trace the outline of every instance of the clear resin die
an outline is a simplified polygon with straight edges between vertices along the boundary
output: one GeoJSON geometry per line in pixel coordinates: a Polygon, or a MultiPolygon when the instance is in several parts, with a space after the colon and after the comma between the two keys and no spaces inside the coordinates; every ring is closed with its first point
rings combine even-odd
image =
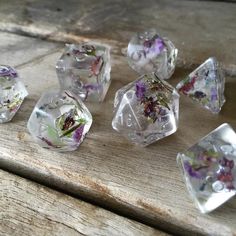
{"type": "Polygon", "coordinates": [[[178,154],[177,159],[183,172],[185,181],[188,189],[196,204],[202,213],[206,213],[211,211],[218,207],[228,200],[236,194],[236,134],[232,128],[227,124],[223,124],[187,150],[178,154]]]}
{"type": "Polygon", "coordinates": [[[142,146],[146,146],[175,132],[178,126],[179,102],[179,95],[175,89],[165,81],[159,79],[156,74],[152,73],[150,74],[141,76],[139,79],[125,86],[116,92],[114,104],[114,117],[112,123],[113,128],[134,143],[142,146]]]}
{"type": "Polygon", "coordinates": [[[56,67],[57,74],[59,79],[60,85],[62,89],[68,89],[72,91],[83,100],[95,102],[100,102],[104,100],[106,94],[110,84],[110,73],[111,69],[110,56],[110,50],[107,46],[96,44],[82,43],[77,45],[73,44],[67,44],[65,51],[61,57],[58,61],[56,67]]]}
{"type": "Polygon", "coordinates": [[[62,91],[50,91],[43,94],[36,105],[29,119],[28,124],[28,129],[31,134],[37,142],[42,147],[59,151],[72,151],[78,148],[78,146],[82,143],[84,138],[86,134],[89,130],[92,123],[92,117],[90,113],[86,107],[81,100],[68,90],[62,91]]]}
{"type": "Polygon", "coordinates": [[[213,113],[219,113],[222,107],[225,102],[224,92],[225,84],[225,80],[224,75],[221,69],[219,64],[215,58],[209,58],[201,65],[195,70],[189,74],[187,78],[180,82],[176,87],[178,91],[185,95],[189,97],[194,101],[201,105],[203,107],[209,110],[213,113]]]}
{"type": "Polygon", "coordinates": [[[131,39],[128,45],[127,52],[128,62],[131,68],[138,72],[139,74],[143,74],[153,72],[157,74],[160,79],[166,79],[170,78],[174,71],[176,63],[178,51],[170,40],[166,38],[162,38],[157,32],[157,31],[153,29],[151,30],[140,33],[136,33],[131,39]]]}
{"type": "Polygon", "coordinates": [[[14,116],[20,107],[24,99],[28,94],[28,93],[24,85],[20,80],[18,74],[15,69],[11,68],[10,66],[0,65],[0,123],[2,123],[10,121],[14,116]]]}

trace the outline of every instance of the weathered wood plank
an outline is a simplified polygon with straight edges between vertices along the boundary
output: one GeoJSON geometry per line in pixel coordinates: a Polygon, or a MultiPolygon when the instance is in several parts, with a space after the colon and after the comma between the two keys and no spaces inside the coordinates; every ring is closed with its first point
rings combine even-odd
{"type": "Polygon", "coordinates": [[[125,235],[129,236],[144,235],[148,236],[161,235],[165,236],[167,234],[142,224],[117,215],[108,211],[92,205],[73,198],[62,193],[53,190],[4,171],[0,170],[0,234],[5,236],[22,235],[26,236],[29,235],[65,235],[69,236],[76,235],[105,235],[109,236],[114,235],[125,235]]]}
{"type": "MultiPolygon", "coordinates": [[[[176,165],[176,154],[194,143],[200,138],[224,122],[228,122],[236,129],[235,96],[236,78],[227,78],[226,89],[227,101],[220,115],[214,115],[198,107],[185,98],[181,98],[180,117],[180,125],[177,133],[146,148],[140,148],[129,143],[111,128],[113,99],[116,90],[127,83],[135,79],[136,75],[128,66],[125,59],[121,56],[113,56],[112,84],[104,103],[98,104],[87,104],[94,118],[94,122],[91,131],[78,151],[64,154],[49,151],[38,147],[27,131],[26,124],[34,105],[41,93],[50,87],[58,87],[54,66],[61,52],[57,52],[47,56],[37,61],[18,67],[30,94],[24,103],[21,109],[11,123],[0,125],[0,132],[0,167],[4,168],[75,195],[82,197],[114,210],[125,215],[129,215],[139,220],[154,226],[162,228],[171,232],[183,235],[199,234],[224,235],[236,235],[236,200],[232,200],[221,208],[209,215],[201,215],[194,206],[185,189],[181,174],[176,165]]],[[[170,82],[174,85],[189,72],[185,70],[177,70],[170,82]]]]}
{"type": "Polygon", "coordinates": [[[210,56],[215,56],[224,63],[224,67],[228,74],[236,75],[236,49],[235,45],[236,33],[235,27],[236,17],[236,4],[213,1],[197,1],[145,0],[147,1],[117,0],[113,1],[105,0],[100,1],[92,0],[88,1],[84,0],[69,0],[71,1],[55,0],[51,1],[45,0],[33,0],[29,1],[25,0],[20,1],[16,0],[11,0],[11,5],[8,0],[1,0],[0,5],[0,30],[26,34],[51,39],[58,41],[79,41],[92,38],[105,39],[118,48],[120,53],[121,47],[126,47],[129,39],[134,32],[154,27],[159,29],[160,33],[170,38],[176,45],[179,49],[179,66],[192,67],[200,63],[210,56]]]}
{"type": "Polygon", "coordinates": [[[0,35],[0,64],[6,65],[17,66],[32,61],[32,59],[40,58],[46,54],[49,54],[53,52],[58,48],[58,44],[49,42],[43,41],[40,39],[31,38],[12,34],[13,33],[5,33],[1,32],[0,35]]]}

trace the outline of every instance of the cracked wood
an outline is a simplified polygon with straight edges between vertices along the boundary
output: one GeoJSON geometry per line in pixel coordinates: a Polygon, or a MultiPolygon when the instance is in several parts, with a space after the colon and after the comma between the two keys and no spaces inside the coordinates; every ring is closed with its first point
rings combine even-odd
{"type": "Polygon", "coordinates": [[[100,208],[78,200],[66,195],[30,181],[4,171],[0,170],[0,188],[1,192],[0,197],[0,235],[11,236],[18,235],[22,235],[26,236],[31,235],[37,236],[38,235],[66,235],[70,236],[83,235],[115,235],[124,235],[131,236],[142,235],[155,236],[153,235],[168,236],[165,233],[139,223],[125,218],[100,208]]]}

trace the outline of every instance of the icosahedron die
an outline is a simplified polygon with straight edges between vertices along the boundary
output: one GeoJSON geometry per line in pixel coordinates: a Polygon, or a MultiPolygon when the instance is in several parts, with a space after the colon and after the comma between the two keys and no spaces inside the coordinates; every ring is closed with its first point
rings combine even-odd
{"type": "Polygon", "coordinates": [[[159,79],[156,74],[152,73],[150,74],[141,76],[140,78],[117,91],[114,103],[114,117],[112,123],[113,128],[134,143],[142,146],[146,146],[175,132],[178,126],[179,104],[179,95],[175,89],[165,81],[159,79]]]}

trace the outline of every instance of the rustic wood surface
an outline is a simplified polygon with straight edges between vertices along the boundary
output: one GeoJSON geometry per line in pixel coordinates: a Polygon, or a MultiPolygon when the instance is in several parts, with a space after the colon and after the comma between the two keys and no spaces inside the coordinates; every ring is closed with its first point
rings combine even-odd
{"type": "Polygon", "coordinates": [[[71,0],[67,1],[61,0],[1,0],[0,5],[0,28],[1,30],[25,34],[58,41],[79,41],[94,38],[103,39],[119,49],[127,46],[128,41],[134,32],[147,29],[153,27],[159,29],[160,33],[168,37],[172,40],[179,50],[179,66],[189,67],[193,67],[205,60],[205,58],[213,55],[217,57],[222,61],[227,72],[232,75],[236,75],[236,49],[235,45],[236,33],[236,4],[232,1],[227,3],[218,1],[197,1],[175,0],[147,0],[143,1],[121,0],[101,0],[71,0]]]}
{"type": "Polygon", "coordinates": [[[73,198],[30,181],[24,179],[4,171],[0,170],[0,188],[1,192],[0,197],[0,235],[8,236],[23,236],[60,235],[65,236],[87,235],[118,236],[123,235],[129,236],[146,235],[144,236],[156,235],[165,236],[166,234],[142,224],[125,218],[100,208],[73,198]]]}
{"type": "MultiPolygon", "coordinates": [[[[178,131],[173,135],[158,142],[146,148],[141,148],[133,145],[128,142],[111,128],[113,100],[115,91],[127,83],[134,80],[137,76],[128,66],[124,57],[113,53],[112,83],[104,102],[99,104],[87,104],[93,116],[94,120],[91,130],[81,147],[77,151],[69,153],[58,153],[40,148],[32,139],[26,128],[26,124],[32,110],[41,93],[49,88],[58,86],[54,66],[62,51],[62,45],[56,44],[57,52],[47,53],[35,59],[29,59],[33,62],[15,65],[26,85],[30,94],[26,99],[13,121],[0,126],[0,167],[60,190],[95,203],[119,213],[136,219],[140,221],[172,233],[178,233],[182,235],[200,234],[223,235],[236,235],[236,200],[233,199],[209,215],[202,215],[196,209],[185,188],[180,171],[176,164],[176,153],[187,148],[216,127],[225,122],[229,123],[236,129],[235,99],[236,81],[235,77],[227,77],[226,84],[226,97],[227,101],[219,115],[214,115],[202,109],[185,98],[181,97],[180,110],[180,123],[178,131]]],[[[173,86],[190,72],[184,69],[177,69],[173,77],[169,81],[173,86]]],[[[1,59],[0,63],[4,62],[4,57],[9,58],[6,54],[1,59]]],[[[31,54],[27,52],[26,57],[31,54]]]]}
{"type": "MultiPolygon", "coordinates": [[[[53,43],[40,40],[41,39],[36,39],[22,36],[20,37],[13,34],[5,33],[2,32],[0,35],[0,63],[3,64],[14,66],[24,65],[24,64],[40,58],[57,50],[58,46],[58,44],[53,43]]],[[[1,3],[0,5],[0,10],[1,8],[1,3]]]]}
{"type": "MultiPolygon", "coordinates": [[[[224,122],[229,122],[236,130],[236,77],[236,49],[235,45],[236,33],[236,4],[231,1],[226,2],[214,1],[194,1],[148,0],[144,1],[116,0],[112,3],[108,0],[97,1],[73,0],[68,1],[56,0],[49,1],[45,0],[0,0],[0,31],[11,32],[16,34],[0,33],[0,64],[9,64],[17,68],[27,87],[30,94],[12,122],[0,126],[0,167],[28,178],[86,200],[168,232],[183,235],[236,235],[236,202],[235,198],[210,214],[202,215],[196,209],[185,188],[180,171],[176,164],[176,154],[192,145],[200,138],[224,122]],[[139,148],[129,143],[111,128],[113,99],[116,90],[138,76],[129,68],[122,54],[132,34],[137,31],[153,27],[158,28],[161,34],[169,37],[179,49],[178,68],[169,82],[174,85],[209,56],[216,56],[222,63],[225,70],[229,76],[226,80],[226,97],[227,101],[219,115],[213,115],[193,104],[186,98],[181,97],[180,110],[180,123],[178,131],[173,135],[146,148],[139,148]],[[96,40],[111,45],[113,54],[112,83],[104,103],[98,104],[87,104],[93,115],[94,121],[91,131],[78,151],[62,154],[42,149],[34,143],[26,128],[27,120],[41,93],[49,88],[58,86],[55,71],[55,63],[62,51],[63,46],[60,42],[79,42],[84,40],[96,40]],[[25,37],[14,35],[22,33],[25,37]]],[[[58,208],[53,201],[54,209],[58,208]]],[[[45,222],[49,219],[41,217],[45,222]]]]}

